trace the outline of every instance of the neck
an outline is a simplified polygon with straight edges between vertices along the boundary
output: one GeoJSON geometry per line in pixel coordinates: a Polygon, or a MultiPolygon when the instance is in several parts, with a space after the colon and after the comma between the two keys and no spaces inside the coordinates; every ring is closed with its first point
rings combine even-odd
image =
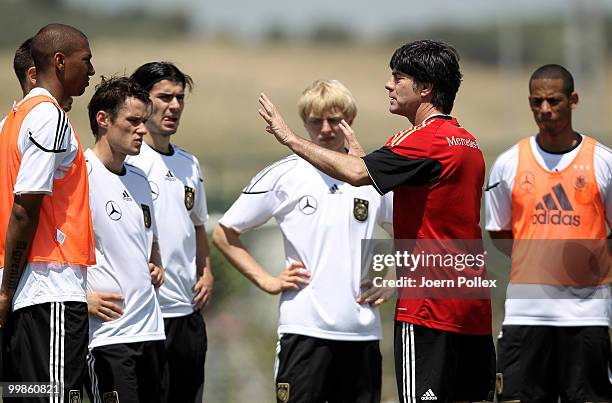
{"type": "Polygon", "coordinates": [[[573,130],[570,123],[567,127],[560,132],[554,133],[540,131],[536,137],[536,141],[539,146],[546,151],[555,152],[562,152],[571,149],[578,141],[578,135],[573,130]]]}
{"type": "Polygon", "coordinates": [[[103,139],[98,140],[92,148],[92,150],[97,157],[108,170],[116,174],[121,174],[123,171],[123,166],[126,156],[125,154],[119,153],[113,150],[107,142],[103,139]]]}
{"type": "Polygon", "coordinates": [[[149,135],[144,137],[144,141],[151,147],[158,151],[165,153],[170,153],[170,136],[159,135],[149,132],[149,135]]]}
{"type": "Polygon", "coordinates": [[[419,125],[425,121],[428,118],[433,115],[440,114],[445,114],[430,103],[424,103],[419,106],[417,110],[413,121],[410,121],[415,125],[419,125]]]}
{"type": "Polygon", "coordinates": [[[43,88],[47,90],[55,99],[60,105],[64,104],[68,97],[65,93],[64,88],[58,80],[54,80],[41,74],[42,75],[37,76],[37,87],[43,88]]]}

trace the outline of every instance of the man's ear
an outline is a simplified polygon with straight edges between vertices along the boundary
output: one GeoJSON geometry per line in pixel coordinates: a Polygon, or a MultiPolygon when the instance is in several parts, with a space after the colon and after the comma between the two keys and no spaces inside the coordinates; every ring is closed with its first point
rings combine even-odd
{"type": "Polygon", "coordinates": [[[36,72],[36,68],[33,66],[31,66],[26,72],[26,78],[32,88],[36,87],[36,79],[37,75],[36,72]]]}
{"type": "Polygon", "coordinates": [[[573,91],[570,95],[569,97],[569,101],[571,109],[575,109],[577,106],[579,102],[579,97],[577,92],[575,91],[573,91]]]}
{"type": "Polygon", "coordinates": [[[66,58],[64,54],[60,52],[56,52],[53,57],[55,68],[60,71],[63,72],[65,71],[65,62],[66,58]]]}
{"type": "Polygon", "coordinates": [[[110,125],[110,114],[109,114],[105,111],[102,110],[97,112],[96,116],[96,120],[98,127],[104,129],[108,129],[110,125]]]}
{"type": "Polygon", "coordinates": [[[432,93],[433,89],[433,84],[431,83],[421,83],[423,84],[419,84],[420,95],[424,98],[428,96],[432,93]]]}

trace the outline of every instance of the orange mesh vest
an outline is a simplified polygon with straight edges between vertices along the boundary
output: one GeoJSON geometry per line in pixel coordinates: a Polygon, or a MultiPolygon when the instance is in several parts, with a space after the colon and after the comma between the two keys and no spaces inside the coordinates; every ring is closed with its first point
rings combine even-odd
{"type": "Polygon", "coordinates": [[[519,142],[519,160],[512,195],[512,223],[513,243],[511,282],[583,287],[609,283],[611,279],[610,258],[607,249],[604,205],[595,176],[594,155],[595,140],[583,135],[583,144],[575,159],[564,169],[558,172],[550,172],[541,167],[534,156],[529,137],[519,142]]]}
{"type": "MultiPolygon", "coordinates": [[[[53,194],[44,196],[40,210],[39,221],[28,257],[28,262],[56,262],[86,266],[95,264],[95,247],[92,221],[90,213],[87,169],[81,146],[76,131],[78,150],[73,163],[64,177],[53,181],[53,194]]],[[[6,233],[13,205],[13,190],[21,163],[21,154],[18,148],[19,131],[26,115],[37,105],[43,102],[52,102],[58,104],[48,96],[36,96],[24,100],[9,113],[0,136],[0,262],[4,262],[6,233]]]]}

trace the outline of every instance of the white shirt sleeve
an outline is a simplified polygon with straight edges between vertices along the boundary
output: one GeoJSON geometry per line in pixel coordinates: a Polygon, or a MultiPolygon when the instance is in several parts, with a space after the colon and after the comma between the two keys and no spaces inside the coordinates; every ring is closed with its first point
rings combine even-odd
{"type": "Polygon", "coordinates": [[[71,147],[72,130],[66,115],[62,110],[50,102],[43,102],[34,107],[25,117],[20,130],[18,144],[22,159],[19,171],[14,188],[14,193],[52,193],[54,174],[65,158],[66,154],[72,152],[71,147]]]}
{"type": "Polygon", "coordinates": [[[512,189],[518,163],[518,147],[514,146],[509,150],[500,155],[493,165],[491,169],[487,184],[485,190],[485,229],[488,231],[498,231],[511,230],[512,206],[512,189]]]}
{"type": "Polygon", "coordinates": [[[381,226],[393,239],[393,192],[389,192],[382,196],[381,205],[381,210],[379,214],[377,225],[381,226]]]}
{"type": "Polygon", "coordinates": [[[206,195],[203,176],[202,174],[200,165],[197,159],[194,157],[195,162],[197,171],[194,180],[196,184],[194,206],[189,214],[194,226],[204,225],[208,220],[209,216],[207,208],[206,195]]]}
{"type": "Polygon", "coordinates": [[[283,208],[283,204],[287,199],[287,194],[283,189],[280,179],[283,175],[294,167],[296,163],[295,157],[292,159],[286,159],[267,167],[255,176],[236,201],[224,215],[219,222],[223,227],[231,228],[240,233],[253,229],[264,224],[275,215],[283,208]]]}

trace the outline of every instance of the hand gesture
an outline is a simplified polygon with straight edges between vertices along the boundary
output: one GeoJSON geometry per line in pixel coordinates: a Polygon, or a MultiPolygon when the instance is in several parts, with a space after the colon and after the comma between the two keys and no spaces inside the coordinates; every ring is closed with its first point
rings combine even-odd
{"type": "Polygon", "coordinates": [[[304,267],[303,263],[299,262],[292,262],[281,274],[276,277],[269,277],[262,287],[267,292],[274,295],[286,290],[292,290],[299,291],[301,286],[309,285],[310,281],[309,282],[310,273],[304,267]]]}
{"type": "Polygon", "coordinates": [[[194,311],[200,311],[204,309],[209,303],[212,297],[214,278],[210,270],[206,269],[203,275],[198,278],[192,289],[195,294],[192,300],[192,303],[194,311]]]}
{"type": "Polygon", "coordinates": [[[348,122],[343,119],[338,127],[343,133],[346,139],[349,151],[348,154],[353,155],[358,157],[362,157],[366,154],[364,150],[356,138],[354,131],[348,122]]]}
{"type": "Polygon", "coordinates": [[[123,314],[123,309],[112,301],[123,301],[124,299],[121,295],[110,293],[98,293],[89,291],[87,294],[88,314],[103,321],[109,321],[117,319],[123,314]]]}
{"type": "Polygon", "coordinates": [[[164,280],[164,269],[158,266],[153,263],[149,262],[149,267],[151,278],[152,283],[156,289],[157,288],[158,288],[163,284],[164,280]]]}
{"type": "Polygon", "coordinates": [[[365,304],[367,303],[375,307],[379,306],[388,300],[394,293],[394,289],[389,287],[376,287],[370,279],[366,279],[361,282],[361,287],[362,291],[356,301],[360,304],[365,304]]]}
{"type": "Polygon", "coordinates": [[[291,137],[295,135],[287,125],[283,118],[272,103],[265,94],[261,93],[258,100],[261,106],[258,111],[260,115],[265,121],[267,125],[265,130],[269,133],[274,135],[281,144],[286,145],[291,137]]]}

